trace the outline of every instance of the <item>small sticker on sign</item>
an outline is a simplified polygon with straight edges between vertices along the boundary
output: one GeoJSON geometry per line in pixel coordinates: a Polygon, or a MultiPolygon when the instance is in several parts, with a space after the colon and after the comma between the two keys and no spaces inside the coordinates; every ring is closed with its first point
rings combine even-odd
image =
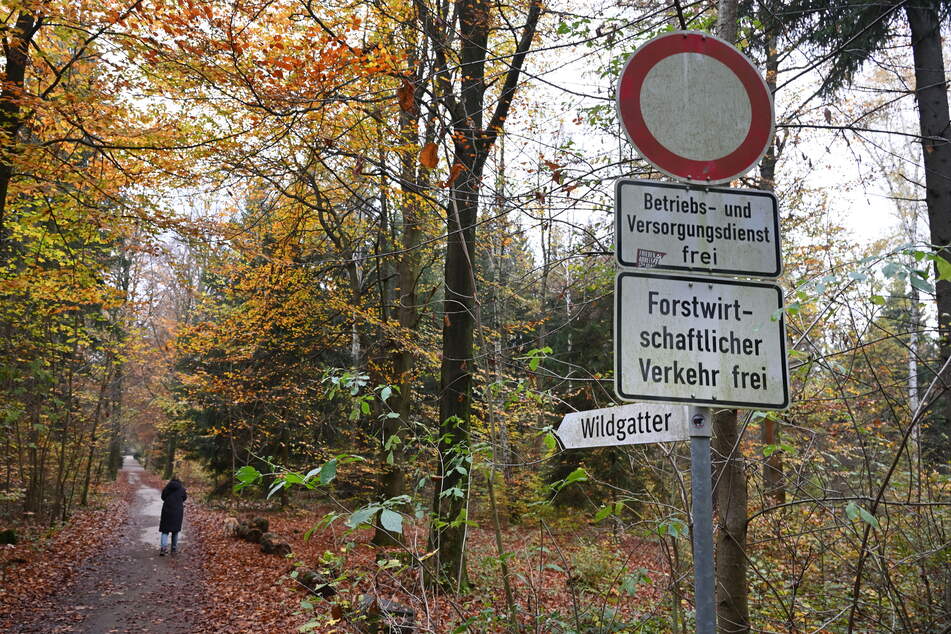
{"type": "Polygon", "coordinates": [[[656,267],[667,253],[647,249],[637,249],[636,257],[637,267],[648,268],[656,267]]]}

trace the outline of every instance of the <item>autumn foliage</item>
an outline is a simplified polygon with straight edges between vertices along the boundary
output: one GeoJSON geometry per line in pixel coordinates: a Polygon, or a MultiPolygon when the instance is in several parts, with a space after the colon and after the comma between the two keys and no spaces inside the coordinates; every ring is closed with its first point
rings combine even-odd
{"type": "Polygon", "coordinates": [[[741,500],[747,605],[740,631],[938,631],[950,623],[947,343],[940,309],[951,274],[935,221],[947,221],[934,189],[949,131],[927,132],[915,86],[924,53],[941,58],[940,27],[947,3],[801,3],[743,2],[611,5],[599,11],[535,2],[313,2],[306,0],[17,0],[3,3],[0,111],[0,531],[9,527],[20,543],[1,547],[0,624],[56,598],[56,585],[98,552],[89,527],[105,515],[121,520],[133,501],[119,473],[123,455],[134,454],[158,480],[184,470],[193,478],[192,522],[200,537],[190,574],[208,595],[194,613],[196,632],[232,623],[237,631],[354,631],[384,599],[412,609],[419,631],[686,632],[694,630],[689,447],[680,443],[565,451],[552,433],[565,413],[613,405],[613,180],[622,177],[661,179],[620,134],[613,111],[613,82],[633,48],[676,24],[710,30],[719,6],[739,9],[737,45],[764,70],[776,96],[777,136],[759,167],[733,186],[774,190],[780,203],[792,407],[785,411],[738,411],[736,440],[713,460],[741,472],[725,499],[741,500]],[[228,517],[264,514],[294,550],[288,558],[267,555],[223,529],[228,517]],[[864,242],[843,221],[859,199],[881,199],[901,227],[864,242]],[[294,573],[306,567],[328,577],[337,594],[322,599],[306,592],[294,573]]]}

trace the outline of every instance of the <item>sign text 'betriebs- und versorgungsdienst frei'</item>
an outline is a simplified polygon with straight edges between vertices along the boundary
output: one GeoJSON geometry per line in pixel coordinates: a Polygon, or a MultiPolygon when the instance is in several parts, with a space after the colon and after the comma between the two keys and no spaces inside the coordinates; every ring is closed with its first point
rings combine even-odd
{"type": "Polygon", "coordinates": [[[616,253],[618,264],[623,267],[654,268],[667,270],[775,278],[781,273],[781,252],[779,238],[779,216],[775,195],[766,191],[719,188],[691,189],[684,186],[666,183],[621,179],[615,185],[616,223],[616,253]]]}

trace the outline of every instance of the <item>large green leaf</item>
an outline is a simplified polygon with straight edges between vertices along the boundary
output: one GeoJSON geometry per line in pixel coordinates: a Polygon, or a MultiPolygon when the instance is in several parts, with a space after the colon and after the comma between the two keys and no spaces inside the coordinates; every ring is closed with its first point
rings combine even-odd
{"type": "Polygon", "coordinates": [[[318,478],[321,485],[326,485],[335,479],[336,473],[337,459],[332,459],[323,465],[320,470],[318,478]]]}
{"type": "Polygon", "coordinates": [[[403,518],[401,514],[389,509],[383,509],[380,515],[380,523],[384,529],[390,532],[401,534],[403,518]]]}
{"type": "Polygon", "coordinates": [[[356,528],[362,525],[370,523],[372,519],[381,508],[377,505],[370,505],[357,510],[350,516],[346,522],[346,525],[351,528],[356,528]]]}
{"type": "Polygon", "coordinates": [[[247,465],[240,468],[235,474],[235,476],[240,482],[249,484],[254,482],[262,476],[259,471],[251,466],[247,465]]]}

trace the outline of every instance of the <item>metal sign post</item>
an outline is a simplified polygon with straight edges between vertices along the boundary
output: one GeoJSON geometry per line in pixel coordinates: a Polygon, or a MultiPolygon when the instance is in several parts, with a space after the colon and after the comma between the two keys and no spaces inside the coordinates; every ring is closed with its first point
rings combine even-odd
{"type": "Polygon", "coordinates": [[[715,634],[716,628],[714,556],[713,545],[711,472],[711,441],[713,408],[689,406],[688,410],[691,450],[692,516],[695,576],[696,631],[700,634],[715,634]]]}
{"type": "MultiPolygon", "coordinates": [[[[705,277],[710,274],[776,278],[782,270],[778,211],[775,197],[769,192],[709,187],[727,183],[750,170],[768,150],[774,133],[773,100],[767,85],[752,62],[730,43],[701,32],[681,31],[657,36],[637,49],[622,70],[616,93],[617,114],[629,139],[645,160],[672,178],[704,189],[649,181],[619,180],[616,186],[616,257],[620,270],[615,284],[615,393],[623,400],[687,404],[687,429],[691,442],[692,514],[695,578],[696,631],[702,634],[716,633],[715,579],[712,516],[711,436],[713,407],[786,408],[789,404],[782,289],[772,284],[705,277]],[[642,272],[650,268],[688,272],[690,276],[642,272]]],[[[578,435],[577,424],[563,425],[565,436],[581,446],[603,444],[608,437],[618,442],[616,421],[595,435],[591,415],[578,435]]],[[[625,431],[626,444],[670,439],[650,427],[650,433],[637,427],[636,441],[625,431]]]]}

